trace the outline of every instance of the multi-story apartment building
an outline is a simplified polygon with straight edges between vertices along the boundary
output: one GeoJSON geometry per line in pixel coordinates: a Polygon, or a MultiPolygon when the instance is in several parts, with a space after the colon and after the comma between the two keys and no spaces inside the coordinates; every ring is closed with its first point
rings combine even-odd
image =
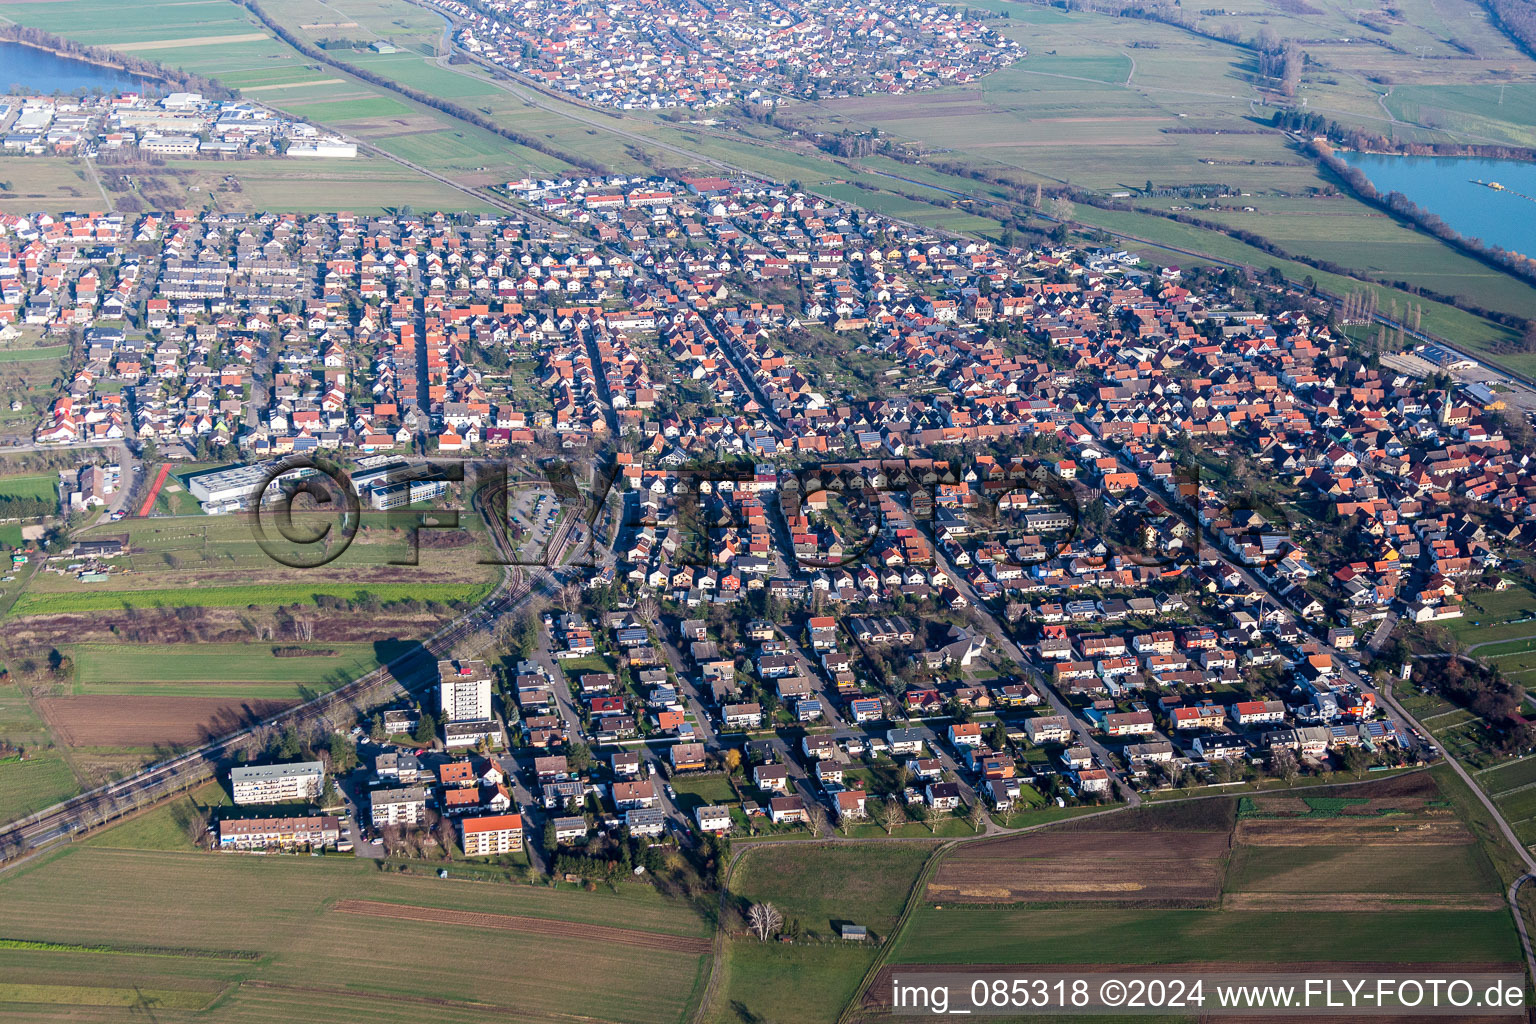
{"type": "Polygon", "coordinates": [[[466,818],[460,821],[461,841],[465,856],[486,856],[521,851],[523,844],[523,828],[521,814],[501,814],[466,818]]]}
{"type": "Polygon", "coordinates": [[[371,819],[374,826],[395,825],[419,825],[424,817],[426,793],[422,787],[405,787],[394,789],[380,789],[371,793],[371,819]]]}
{"type": "Polygon", "coordinates": [[[245,766],[232,768],[230,777],[233,802],[238,805],[282,803],[301,803],[320,799],[324,785],[324,768],[319,761],[286,764],[245,766]]]}
{"type": "Polygon", "coordinates": [[[334,846],[340,841],[340,821],[335,816],[306,816],[302,817],[277,817],[222,821],[219,825],[218,840],[220,849],[237,850],[334,846]]]}
{"type": "Polygon", "coordinates": [[[443,660],[438,663],[440,686],[440,711],[443,722],[486,722],[492,719],[491,692],[491,675],[484,662],[443,660]]]}

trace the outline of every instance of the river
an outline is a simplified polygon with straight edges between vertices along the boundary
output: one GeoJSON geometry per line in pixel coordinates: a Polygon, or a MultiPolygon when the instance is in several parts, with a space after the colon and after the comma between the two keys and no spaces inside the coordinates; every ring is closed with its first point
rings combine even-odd
{"type": "Polygon", "coordinates": [[[1381,194],[1397,190],[1420,207],[1435,214],[1462,236],[1528,255],[1536,255],[1536,162],[1458,157],[1423,157],[1339,152],[1340,158],[1363,172],[1381,194]],[[1503,184],[1504,192],[1474,183],[1478,180],[1503,184]]]}
{"type": "Polygon", "coordinates": [[[73,93],[83,89],[90,91],[98,89],[111,93],[137,90],[143,87],[144,81],[127,72],[66,57],[10,41],[0,41],[0,92],[10,92],[20,88],[35,94],[73,93]]]}

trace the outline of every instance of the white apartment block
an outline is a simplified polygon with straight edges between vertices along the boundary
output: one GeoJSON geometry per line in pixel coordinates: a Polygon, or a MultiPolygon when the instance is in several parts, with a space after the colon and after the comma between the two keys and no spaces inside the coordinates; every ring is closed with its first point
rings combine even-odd
{"type": "Polygon", "coordinates": [[[375,790],[371,795],[371,821],[374,826],[395,825],[418,825],[424,819],[426,792],[422,787],[407,787],[405,788],[375,790]]]}
{"type": "Polygon", "coordinates": [[[492,719],[491,690],[491,676],[484,662],[443,660],[438,663],[440,683],[440,716],[443,722],[486,722],[492,719]]]}
{"type": "Polygon", "coordinates": [[[503,814],[463,819],[460,824],[462,844],[465,856],[486,856],[521,851],[523,844],[523,831],[521,814],[503,814]]]}
{"type": "Polygon", "coordinates": [[[231,769],[231,786],[233,802],[238,805],[284,803],[302,803],[318,800],[323,792],[325,770],[319,761],[286,764],[242,766],[231,769]]]}

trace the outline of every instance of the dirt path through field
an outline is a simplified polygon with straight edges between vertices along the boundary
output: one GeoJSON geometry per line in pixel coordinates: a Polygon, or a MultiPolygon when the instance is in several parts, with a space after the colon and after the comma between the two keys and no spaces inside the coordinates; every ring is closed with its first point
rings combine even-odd
{"type": "Polygon", "coordinates": [[[340,900],[331,908],[337,912],[366,916],[500,930],[634,946],[699,955],[711,952],[711,943],[707,938],[678,936],[613,927],[520,916],[461,911],[365,900],[340,900]]]}

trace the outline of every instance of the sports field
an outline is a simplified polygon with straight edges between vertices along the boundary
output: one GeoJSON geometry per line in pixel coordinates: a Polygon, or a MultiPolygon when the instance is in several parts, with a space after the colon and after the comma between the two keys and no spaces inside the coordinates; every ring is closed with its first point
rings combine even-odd
{"type": "MultiPolygon", "coordinates": [[[[113,571],[102,581],[83,583],[71,575],[47,574],[36,579],[11,610],[13,616],[61,614],[141,608],[273,606],[315,603],[327,597],[351,601],[370,598],[382,604],[402,601],[475,602],[492,588],[498,570],[480,562],[489,556],[475,522],[466,514],[460,520],[470,532],[458,547],[413,549],[409,529],[414,517],[364,514],[355,538],[332,563],[299,570],[287,564],[312,553],[316,548],[284,540],[274,527],[266,530],[264,541],[248,516],[229,516],[128,519],[89,531],[88,537],[127,537],[128,553],[111,560],[113,571]]],[[[319,536],[329,519],[296,520],[294,536],[319,536]]]]}
{"type": "Polygon", "coordinates": [[[0,498],[27,498],[47,500],[57,500],[59,477],[52,473],[0,476],[0,498]]]}

